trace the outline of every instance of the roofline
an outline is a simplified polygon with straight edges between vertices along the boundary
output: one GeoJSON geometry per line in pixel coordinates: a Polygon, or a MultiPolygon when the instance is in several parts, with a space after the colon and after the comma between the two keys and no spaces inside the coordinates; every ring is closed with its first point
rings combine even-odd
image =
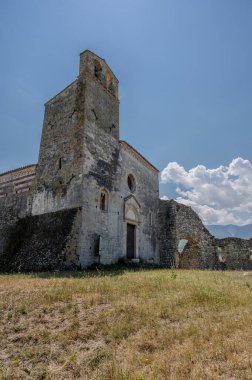
{"type": "Polygon", "coordinates": [[[97,57],[105,62],[106,62],[104,58],[101,57],[95,53],[88,49],[86,49],[79,54],[80,55],[81,55],[85,53],[85,52],[89,52],[97,56],[97,57]]]}
{"type": "Polygon", "coordinates": [[[11,170],[10,170],[6,172],[0,173],[0,177],[1,176],[15,172],[31,167],[35,166],[36,168],[37,164],[31,164],[29,165],[28,165],[21,167],[11,170]]]}
{"type": "Polygon", "coordinates": [[[150,166],[151,166],[152,169],[158,173],[161,172],[152,164],[143,156],[133,147],[127,142],[123,140],[120,140],[119,143],[124,144],[129,148],[137,155],[142,159],[150,166]]]}
{"type": "Polygon", "coordinates": [[[73,81],[63,89],[57,93],[57,94],[53,96],[48,100],[44,103],[44,107],[45,106],[49,103],[51,102],[58,96],[70,87],[77,82],[78,78],[73,81]]]}

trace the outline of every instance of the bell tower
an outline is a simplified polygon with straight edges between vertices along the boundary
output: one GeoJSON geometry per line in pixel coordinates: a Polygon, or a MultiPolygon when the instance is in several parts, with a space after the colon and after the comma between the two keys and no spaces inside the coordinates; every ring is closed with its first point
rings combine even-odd
{"type": "Polygon", "coordinates": [[[35,188],[32,210],[33,214],[38,214],[76,207],[83,207],[83,192],[94,180],[93,186],[103,187],[107,190],[111,190],[116,168],[119,151],[119,115],[118,80],[103,58],[87,50],[80,54],[80,61],[79,74],[76,80],[56,95],[45,104],[45,110],[39,157],[36,173],[35,188]]]}
{"type": "Polygon", "coordinates": [[[80,56],[79,81],[85,82],[85,108],[87,121],[97,124],[95,125],[118,140],[119,138],[119,112],[118,89],[118,80],[107,64],[105,60],[88,50],[85,50],[80,56]]]}

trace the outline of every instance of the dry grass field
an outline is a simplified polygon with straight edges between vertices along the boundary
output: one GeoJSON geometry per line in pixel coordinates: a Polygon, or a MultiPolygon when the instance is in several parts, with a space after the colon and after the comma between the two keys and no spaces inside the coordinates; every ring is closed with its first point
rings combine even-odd
{"type": "Polygon", "coordinates": [[[222,379],[220,380],[252,379],[252,273],[169,270],[152,270],[102,269],[91,272],[29,275],[0,275],[0,379],[26,379],[145,380],[222,379]]]}

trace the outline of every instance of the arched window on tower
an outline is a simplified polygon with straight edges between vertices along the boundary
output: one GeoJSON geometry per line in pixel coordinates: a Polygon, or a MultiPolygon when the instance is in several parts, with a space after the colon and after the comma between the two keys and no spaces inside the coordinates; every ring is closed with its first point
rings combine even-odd
{"type": "Polygon", "coordinates": [[[136,188],[136,182],[135,177],[131,174],[129,174],[127,180],[129,190],[133,193],[135,192],[136,188]]]}
{"type": "Polygon", "coordinates": [[[101,80],[102,68],[100,62],[98,60],[94,60],[93,62],[94,66],[94,73],[95,77],[99,79],[100,80],[101,80]]]}
{"type": "Polygon", "coordinates": [[[104,211],[108,211],[108,194],[106,190],[102,190],[100,196],[100,210],[104,211]]]}
{"type": "Polygon", "coordinates": [[[113,94],[114,94],[114,87],[112,77],[109,71],[107,70],[105,74],[106,86],[109,91],[113,94]]]}

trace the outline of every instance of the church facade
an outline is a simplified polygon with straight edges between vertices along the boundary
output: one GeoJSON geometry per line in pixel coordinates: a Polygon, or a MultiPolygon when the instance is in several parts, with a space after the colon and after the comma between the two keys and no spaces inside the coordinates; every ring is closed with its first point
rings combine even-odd
{"type": "Polygon", "coordinates": [[[27,196],[31,198],[27,212],[32,217],[72,209],[78,210],[78,236],[74,245],[75,254],[74,263],[83,266],[87,266],[93,263],[110,264],[122,259],[138,262],[142,260],[149,262],[158,262],[157,222],[157,214],[159,194],[158,170],[129,144],[119,139],[119,115],[118,80],[104,60],[88,50],[80,54],[80,68],[78,78],[66,88],[46,103],[38,164],[25,169],[31,172],[28,177],[20,170],[2,176],[2,183],[11,182],[7,177],[15,174],[21,178],[20,182],[15,181],[14,194],[9,194],[2,184],[0,196],[27,196]],[[27,186],[19,189],[15,194],[17,183],[26,181],[27,186]]]}

